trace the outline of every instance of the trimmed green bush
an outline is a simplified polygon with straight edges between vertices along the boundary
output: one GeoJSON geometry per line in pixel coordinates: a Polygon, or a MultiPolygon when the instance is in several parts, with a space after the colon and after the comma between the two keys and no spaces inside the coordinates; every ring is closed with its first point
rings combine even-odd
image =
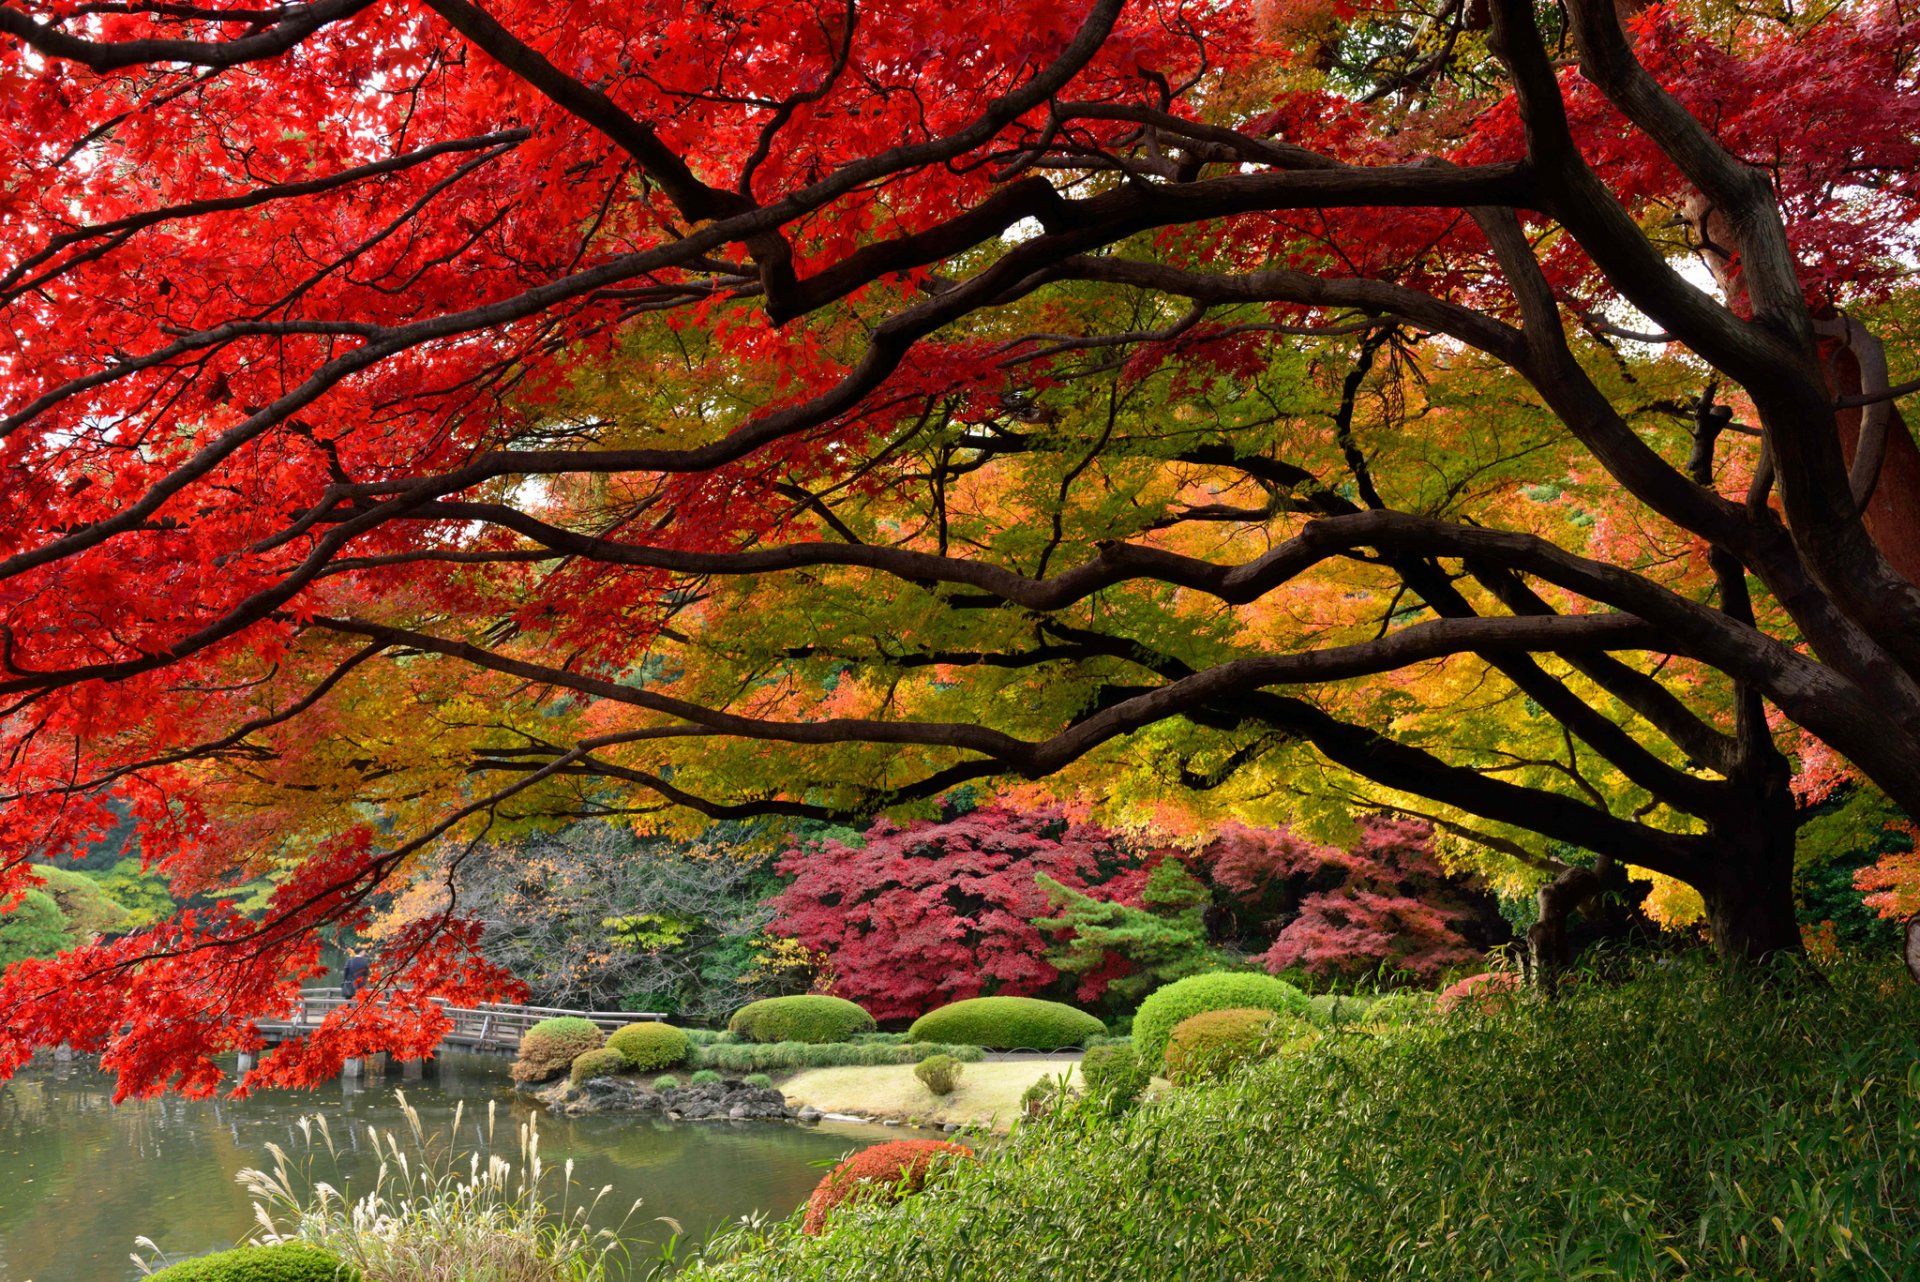
{"type": "Polygon", "coordinates": [[[610,1047],[584,1053],[575,1059],[569,1071],[569,1080],[576,1086],[593,1078],[610,1076],[626,1071],[630,1066],[626,1056],[619,1051],[610,1047]]]}
{"type": "Polygon", "coordinates": [[[680,1079],[672,1074],[662,1074],[653,1079],[652,1088],[656,1091],[662,1092],[678,1088],[681,1084],[680,1079]]]}
{"type": "Polygon", "coordinates": [[[928,1057],[915,1066],[914,1074],[934,1096],[945,1096],[951,1094],[957,1087],[962,1069],[960,1062],[948,1055],[941,1054],[928,1057]]]}
{"type": "Polygon", "coordinates": [[[1240,1065],[1268,1057],[1284,1039],[1312,1030],[1304,1019],[1255,1007],[1204,1012],[1182,1021],[1170,1033],[1164,1055],[1165,1076],[1177,1086],[1220,1078],[1240,1065]]]}
{"type": "Polygon", "coordinates": [[[710,1068],[725,1072],[771,1071],[792,1072],[808,1068],[850,1066],[879,1066],[912,1064],[936,1054],[947,1054],[966,1063],[980,1060],[984,1055],[980,1047],[933,1043],[909,1044],[863,1040],[847,1043],[813,1044],[790,1042],[767,1044],[743,1043],[719,1044],[694,1048],[689,1061],[695,1068],[710,1068]]]}
{"type": "Polygon", "coordinates": [[[753,1073],[743,1078],[741,1084],[745,1087],[757,1089],[765,1089],[772,1087],[772,1079],[765,1073],[753,1073]]]}
{"type": "Polygon", "coordinates": [[[858,1034],[874,1032],[874,1018],[855,1003],[827,995],[802,995],[766,999],[752,1003],[735,1013],[729,1023],[729,1032],[754,1042],[763,1043],[796,1042],[819,1044],[846,1042],[858,1034]]]}
{"type": "Polygon", "coordinates": [[[648,1071],[673,1067],[687,1061],[691,1047],[690,1039],[683,1030],[661,1022],[642,1022],[621,1027],[608,1040],[608,1046],[622,1054],[635,1071],[648,1071]]]}
{"type": "Polygon", "coordinates": [[[1164,1059],[1167,1039],[1175,1025],[1191,1016],[1212,1010],[1251,1008],[1305,1014],[1309,1004],[1306,995],[1292,985],[1264,974],[1223,972],[1186,978],[1158,989],[1144,1001],[1135,1015],[1133,1029],[1135,1050],[1144,1065],[1159,1065],[1164,1059]]]}
{"type": "Polygon", "coordinates": [[[1052,1050],[1081,1045],[1106,1033],[1105,1025],[1094,1016],[1062,1003],[1024,997],[997,996],[962,1000],[934,1010],[914,1021],[908,1032],[909,1041],[971,1044],[995,1050],[1052,1050]]]}
{"type": "Polygon", "coordinates": [[[599,1048],[605,1043],[605,1035],[592,1021],[579,1017],[559,1017],[538,1022],[522,1036],[517,1057],[509,1069],[513,1080],[522,1084],[544,1082],[565,1073],[578,1056],[599,1048]]]}
{"type": "Polygon", "coordinates": [[[1623,983],[1567,986],[1554,1003],[1525,1003],[1475,1019],[1438,1019],[1392,1037],[1321,1037],[1277,1060],[1121,1114],[1071,1108],[1045,1126],[1025,1127],[942,1179],[940,1195],[841,1220],[817,1240],[782,1231],[742,1253],[680,1275],[680,1282],[943,1282],[955,1278],[1058,1282],[1138,1282],[1183,1270],[1190,1279],[1287,1279],[1294,1282],[1696,1282],[1744,1279],[1849,1282],[1920,1279],[1920,991],[1891,960],[1829,970],[1830,988],[1779,975],[1760,985],[1686,963],[1623,983]]]}
{"type": "Polygon", "coordinates": [[[1318,1027],[1329,1028],[1359,1023],[1364,1020],[1375,999],[1363,996],[1335,994],[1318,994],[1309,998],[1305,1017],[1318,1027]]]}
{"type": "Polygon", "coordinates": [[[1080,1077],[1089,1095],[1115,1105],[1124,1107],[1138,1099],[1150,1083],[1151,1073],[1141,1064],[1131,1042],[1117,1042],[1088,1049],[1079,1066],[1080,1077]]]}
{"type": "Polygon", "coordinates": [[[151,1275],[146,1282],[358,1282],[359,1274],[325,1252],[304,1245],[289,1244],[269,1246],[247,1246],[219,1252],[178,1263],[151,1275]]]}
{"type": "Polygon", "coordinates": [[[703,1069],[693,1073],[689,1079],[689,1085],[696,1086],[714,1085],[721,1084],[724,1080],[721,1074],[712,1070],[703,1069]]]}

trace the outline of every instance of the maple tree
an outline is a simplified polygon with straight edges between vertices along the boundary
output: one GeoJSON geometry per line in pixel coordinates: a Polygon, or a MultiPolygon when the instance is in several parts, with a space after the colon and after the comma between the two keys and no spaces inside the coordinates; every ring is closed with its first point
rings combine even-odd
{"type": "MultiPolygon", "coordinates": [[[[497,826],[677,806],[712,814],[864,815],[990,776],[1271,795],[1308,748],[1346,788],[1510,857],[1576,900],[1592,887],[1534,839],[1562,841],[1692,886],[1729,957],[1793,949],[1794,760],[1831,751],[1908,813],[1920,813],[1920,456],[1897,408],[1909,357],[1871,324],[1900,301],[1916,198],[1915,24],[1892,6],[1798,13],[1490,0],[1434,7],[1141,3],[958,5],[770,0],[706,6],[313,0],[274,8],[148,0],[0,2],[0,832],[5,896],[130,813],[179,894],[214,898],[135,935],[12,966],[0,986],[0,1074],[50,1043],[102,1051],[126,1090],[205,1090],[318,963],[321,932],[365,926],[374,893],[497,826]],[[1483,689],[1531,710],[1500,745],[1461,711],[1483,689]],[[1559,500],[1513,501],[1564,477],[1606,517],[1583,527],[1559,500]],[[276,889],[257,915],[218,894],[272,870],[276,889]],[[1527,438],[1456,473],[1461,443],[1527,438]]],[[[417,920],[385,944],[368,994],[262,1064],[252,1081],[307,1081],[359,1049],[424,1053],[446,1026],[434,1003],[513,994],[456,907],[417,920]]]]}
{"type": "Polygon", "coordinates": [[[1469,944],[1465,934],[1476,914],[1446,881],[1430,847],[1431,830],[1420,822],[1369,816],[1361,820],[1361,839],[1349,852],[1331,849],[1315,852],[1314,864],[1343,869],[1339,886],[1304,896],[1297,916],[1285,925],[1261,960],[1276,974],[1296,965],[1311,972],[1352,978],[1371,972],[1433,980],[1451,968],[1480,961],[1483,953],[1469,944]]]}
{"type": "MultiPolygon", "coordinates": [[[[1135,850],[1114,831],[1051,811],[986,806],[940,821],[916,821],[904,827],[879,820],[856,846],[833,840],[789,851],[778,866],[795,880],[775,898],[771,929],[829,957],[835,995],[854,1001],[880,1020],[912,1018],[953,1002],[981,996],[1048,996],[1067,986],[1047,949],[1048,895],[1040,879],[1075,890],[1093,890],[1114,903],[1137,904],[1150,875],[1153,852],[1135,850]]],[[[1126,967],[1117,957],[1103,956],[1093,965],[1075,968],[1070,991],[1082,1002],[1094,1002],[1126,967]]]]}

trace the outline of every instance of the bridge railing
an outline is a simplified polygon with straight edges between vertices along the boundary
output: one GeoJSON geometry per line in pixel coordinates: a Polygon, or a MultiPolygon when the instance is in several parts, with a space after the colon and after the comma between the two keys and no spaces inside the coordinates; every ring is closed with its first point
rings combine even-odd
{"type": "MultiPolygon", "coordinates": [[[[602,1012],[512,1004],[486,1003],[471,1007],[456,1007],[439,998],[434,999],[454,1023],[447,1036],[449,1041],[505,1048],[517,1047],[522,1035],[534,1025],[546,1019],[564,1017],[586,1018],[607,1032],[632,1023],[664,1020],[667,1015],[657,1012],[602,1012]]],[[[331,1011],[345,1004],[338,987],[303,989],[298,1007],[289,1012],[289,1024],[295,1029],[319,1024],[331,1011]]]]}

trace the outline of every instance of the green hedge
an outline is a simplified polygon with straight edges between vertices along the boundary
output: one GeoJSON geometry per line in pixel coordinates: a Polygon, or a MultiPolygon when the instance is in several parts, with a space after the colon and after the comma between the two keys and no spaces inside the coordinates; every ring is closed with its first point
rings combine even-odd
{"type": "Polygon", "coordinates": [[[685,1062],[689,1057],[691,1044],[686,1032],[671,1025],[659,1022],[641,1022],[619,1028],[608,1040],[608,1046],[622,1054],[632,1069],[641,1072],[672,1067],[685,1062]]]}
{"type": "Polygon", "coordinates": [[[302,1245],[240,1247],[181,1262],[151,1275],[145,1282],[358,1282],[360,1275],[327,1253],[302,1245]]]}
{"type": "Polygon", "coordinates": [[[1144,1065],[1157,1066],[1163,1062],[1167,1039],[1175,1025],[1194,1015],[1213,1010],[1251,1008],[1308,1015],[1310,1006],[1307,996],[1297,988],[1271,976],[1255,973],[1214,973],[1182,979],[1157,990],[1144,1001],[1134,1016],[1133,1033],[1135,1050],[1144,1065]]]}
{"type": "Polygon", "coordinates": [[[1023,1282],[1131,1282],[1164,1277],[1342,1282],[1705,1282],[1739,1279],[1850,1282],[1920,1277],[1920,990],[1891,962],[1830,972],[1831,988],[1789,980],[1757,986],[1685,964],[1617,986],[1568,986],[1554,1003],[1525,1002],[1482,1018],[1323,1036],[1245,1073],[1113,1116],[1092,1107],[1070,1109],[1049,1126],[1022,1129],[943,1182],[938,1194],[880,1212],[845,1214],[823,1238],[803,1239],[791,1225],[729,1261],[683,1273],[679,1282],[1019,1279],[1023,1282]]]}
{"type": "Polygon", "coordinates": [[[1142,1095],[1151,1081],[1151,1074],[1140,1062],[1130,1042],[1100,1044],[1087,1050],[1079,1066],[1080,1079],[1089,1095],[1119,1105],[1131,1104],[1142,1095]]]}
{"type": "Polygon", "coordinates": [[[587,1052],[575,1058],[569,1070],[569,1079],[572,1084],[578,1085],[593,1078],[611,1076],[624,1072],[630,1067],[628,1059],[619,1051],[610,1047],[587,1052]]]}
{"type": "Polygon", "coordinates": [[[994,996],[959,1001],[922,1015],[907,1031],[910,1041],[972,1044],[999,1050],[1051,1050],[1084,1045],[1091,1039],[1106,1036],[1106,1026],[1096,1017],[1062,1003],[1024,997],[994,996]]]}
{"type": "Polygon", "coordinates": [[[765,999],[752,1003],[735,1013],[729,1023],[729,1032],[757,1043],[800,1042],[814,1044],[845,1042],[858,1034],[874,1032],[875,1022],[871,1015],[855,1003],[827,995],[803,995],[765,999]]]}
{"type": "Polygon", "coordinates": [[[689,1058],[691,1066],[729,1072],[791,1072],[809,1068],[913,1064],[936,1054],[947,1054],[962,1061],[978,1061],[984,1056],[981,1048],[973,1045],[909,1044],[862,1040],[850,1043],[810,1044],[801,1042],[712,1044],[694,1047],[689,1058]]]}

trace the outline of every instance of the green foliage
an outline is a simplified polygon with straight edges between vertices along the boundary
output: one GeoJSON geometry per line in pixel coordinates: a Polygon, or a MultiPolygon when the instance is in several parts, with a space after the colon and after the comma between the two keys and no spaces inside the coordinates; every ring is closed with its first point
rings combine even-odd
{"type": "Polygon", "coordinates": [[[1682,964],[1615,986],[1586,985],[1474,1021],[1443,1021],[1373,1036],[1325,1036],[1245,1073],[1125,1113],[1071,1108],[1045,1128],[1024,1128],[944,1183],[939,1197],[848,1220],[817,1241],[786,1230],[723,1265],[695,1271],[685,1282],[1020,1279],[1024,1282],[1129,1282],[1170,1275],[1169,1261],[1191,1261],[1188,1278],[1282,1278],[1313,1282],[1692,1282],[1744,1279],[1860,1282],[1920,1278],[1920,989],[1891,967],[1836,971],[1830,988],[1793,981],[1749,986],[1682,964]]]}
{"type": "Polygon", "coordinates": [[[689,1059],[692,1066],[728,1072],[768,1071],[791,1072],[809,1068],[914,1064],[934,1055],[945,1054],[957,1060],[972,1062],[984,1058],[980,1046],[933,1043],[907,1044],[864,1040],[848,1043],[813,1044],[796,1042],[766,1044],[746,1043],[711,1044],[694,1048],[689,1059]]]}
{"type": "Polygon", "coordinates": [[[752,1073],[742,1078],[741,1084],[746,1087],[756,1089],[766,1089],[772,1086],[772,1078],[764,1073],[752,1073]]]}
{"type": "Polygon", "coordinates": [[[1855,785],[1840,798],[1823,804],[1800,828],[1796,842],[1795,892],[1800,920],[1808,924],[1832,921],[1836,940],[1843,943],[1889,943],[1898,936],[1898,925],[1866,906],[1854,880],[1856,872],[1885,855],[1913,848],[1911,836],[1900,824],[1907,816],[1882,793],[1868,785],[1855,785]]]}
{"type": "Polygon", "coordinates": [[[1105,1025],[1094,1016],[1062,1003],[1024,997],[980,997],[953,1003],[922,1015],[908,1030],[909,1040],[971,1044],[991,1049],[1053,1050],[1085,1044],[1089,1038],[1105,1035],[1105,1025]]]}
{"type": "Polygon", "coordinates": [[[1331,1028],[1364,1021],[1373,1003],[1373,999],[1357,995],[1322,993],[1310,998],[1305,1015],[1316,1027],[1331,1028]]]}
{"type": "Polygon", "coordinates": [[[1238,1008],[1203,1012],[1181,1021],[1169,1034],[1164,1055],[1165,1074],[1172,1083],[1184,1086],[1220,1078],[1242,1065],[1269,1057],[1286,1039],[1311,1030],[1306,1020],[1257,1008],[1238,1008]]]}
{"type": "Polygon", "coordinates": [[[109,896],[92,876],[85,873],[50,865],[33,865],[33,872],[44,880],[42,891],[53,899],[66,919],[70,932],[83,942],[94,935],[120,930],[127,923],[128,911],[109,896]]]}
{"type": "Polygon", "coordinates": [[[606,1041],[603,1032],[592,1021],[579,1017],[560,1017],[541,1021],[528,1030],[521,1039],[518,1055],[510,1070],[514,1081],[521,1083],[534,1083],[546,1081],[567,1071],[575,1059],[586,1052],[599,1049],[606,1041]]]}
{"type": "Polygon", "coordinates": [[[1133,1103],[1143,1094],[1151,1080],[1151,1073],[1141,1063],[1132,1043],[1113,1043],[1088,1049],[1080,1064],[1079,1071],[1082,1082],[1089,1095],[1119,1108],[1133,1103]]]}
{"type": "Polygon", "coordinates": [[[1020,1098],[1021,1115],[1030,1120],[1040,1120],[1052,1117],[1066,1105],[1071,1095],[1064,1074],[1058,1075],[1049,1074],[1038,1079],[1029,1085],[1020,1098]]]}
{"type": "Polygon", "coordinates": [[[681,1085],[680,1079],[672,1074],[662,1074],[653,1079],[652,1088],[656,1091],[661,1092],[676,1089],[681,1085]]]}
{"type": "Polygon", "coordinates": [[[686,1061],[691,1053],[691,1043],[685,1031],[661,1022],[642,1022],[625,1026],[615,1031],[608,1039],[608,1046],[622,1055],[633,1070],[642,1072],[673,1067],[686,1061]]]}
{"type": "Polygon", "coordinates": [[[329,1254],[304,1245],[289,1244],[269,1246],[246,1246],[219,1252],[178,1263],[151,1275],[146,1282],[356,1282],[360,1275],[329,1254]]]}
{"type": "Polygon", "coordinates": [[[164,876],[144,869],[137,858],[125,858],[112,863],[108,868],[87,872],[102,892],[126,910],[125,929],[145,927],[170,915],[178,905],[164,876]]]}
{"type": "Polygon", "coordinates": [[[1178,859],[1166,858],[1153,868],[1142,894],[1142,907],[1100,901],[1040,873],[1035,880],[1045,893],[1053,915],[1033,921],[1044,932],[1066,932],[1047,952],[1047,961],[1065,974],[1084,976],[1106,967],[1116,955],[1131,963],[1133,972],[1110,980],[1106,992],[1128,1006],[1158,986],[1218,967],[1222,956],[1208,946],[1203,911],[1211,895],[1178,859]]]}
{"type": "Polygon", "coordinates": [[[874,1032],[876,1022],[864,1009],[852,1002],[826,995],[800,995],[767,999],[752,1003],[736,1011],[729,1022],[729,1032],[759,1043],[797,1042],[821,1044],[847,1041],[857,1034],[874,1032]]]}
{"type": "Polygon", "coordinates": [[[569,1070],[569,1079],[572,1084],[578,1085],[592,1078],[610,1076],[626,1071],[631,1067],[626,1056],[616,1049],[609,1047],[590,1051],[578,1056],[573,1062],[569,1070]]]}
{"type": "Polygon", "coordinates": [[[693,1073],[689,1079],[689,1085],[695,1086],[716,1085],[721,1084],[724,1080],[721,1074],[709,1069],[703,1069],[693,1073]]]}
{"type": "Polygon", "coordinates": [[[938,1053],[923,1060],[914,1068],[915,1075],[934,1096],[945,1096],[952,1093],[957,1087],[962,1071],[962,1064],[950,1055],[938,1053]]]}
{"type": "Polygon", "coordinates": [[[0,914],[0,968],[24,959],[51,957],[76,942],[56,901],[42,890],[28,890],[19,904],[10,911],[0,914]]]}
{"type": "Polygon", "coordinates": [[[1392,1026],[1413,1024],[1429,1018],[1436,1013],[1434,994],[1428,993],[1402,992],[1386,994],[1373,1001],[1365,1011],[1364,1023],[1374,1026],[1392,1026]]]}
{"type": "Polygon", "coordinates": [[[1291,984],[1263,974],[1224,972],[1186,978],[1159,989],[1149,996],[1136,1013],[1133,1026],[1134,1046],[1143,1063],[1153,1065],[1163,1061],[1168,1035],[1183,1020],[1206,1011],[1239,1008],[1251,1008],[1305,1014],[1309,1007],[1307,996],[1291,984]]]}

